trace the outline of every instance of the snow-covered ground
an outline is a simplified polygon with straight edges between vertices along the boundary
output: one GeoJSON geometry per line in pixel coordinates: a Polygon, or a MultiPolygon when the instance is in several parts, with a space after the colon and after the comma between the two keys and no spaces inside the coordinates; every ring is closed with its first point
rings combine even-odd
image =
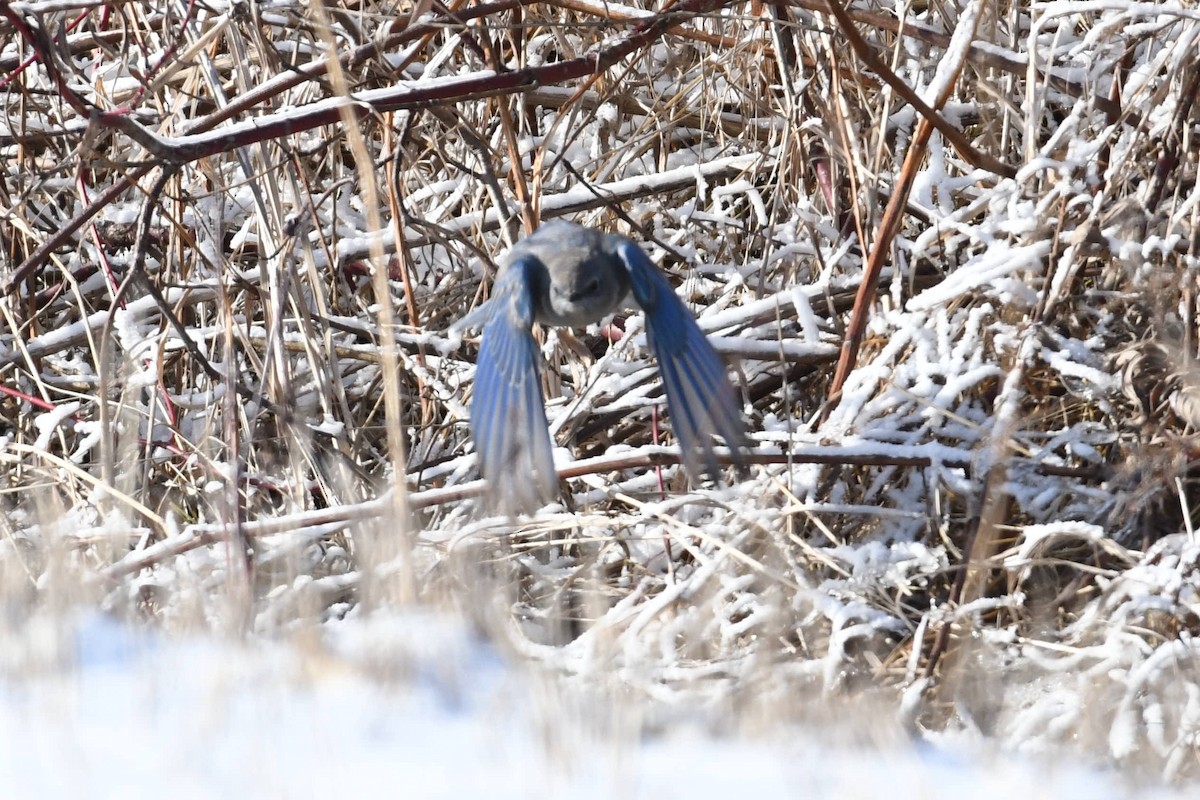
{"type": "MultiPolygon", "coordinates": [[[[0,784],[4,798],[198,798],[489,797],[669,798],[788,797],[821,798],[1070,798],[1185,797],[1184,791],[1131,786],[1122,776],[1066,761],[1000,754],[986,743],[951,736],[935,742],[900,741],[868,747],[835,744],[820,727],[762,726],[753,734],[725,730],[709,716],[676,711],[648,726],[646,710],[597,700],[579,684],[509,660],[453,615],[414,613],[335,622],[275,641],[223,639],[209,634],[186,639],[144,634],[97,614],[30,626],[20,642],[26,669],[9,672],[0,687],[0,784]]],[[[19,656],[11,649],[6,660],[13,667],[19,656]]]]}

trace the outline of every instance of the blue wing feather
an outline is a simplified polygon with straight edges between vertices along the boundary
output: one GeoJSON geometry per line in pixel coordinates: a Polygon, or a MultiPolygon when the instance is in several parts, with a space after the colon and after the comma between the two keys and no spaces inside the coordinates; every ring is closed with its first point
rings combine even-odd
{"type": "Polygon", "coordinates": [[[669,413],[683,454],[685,469],[696,479],[705,471],[715,480],[719,478],[719,468],[713,447],[712,435],[721,435],[737,460],[746,437],[737,396],[727,377],[723,362],[664,276],[656,269],[642,250],[630,241],[623,241],[617,247],[617,253],[629,272],[633,296],[645,312],[648,338],[658,360],[667,395],[669,413]]]}
{"type": "Polygon", "coordinates": [[[471,406],[471,428],[483,475],[488,480],[491,505],[511,515],[519,511],[529,511],[557,497],[557,482],[540,381],[540,352],[531,332],[533,320],[533,304],[527,265],[520,260],[509,265],[495,286],[494,307],[487,315],[477,364],[475,390],[471,406]]]}

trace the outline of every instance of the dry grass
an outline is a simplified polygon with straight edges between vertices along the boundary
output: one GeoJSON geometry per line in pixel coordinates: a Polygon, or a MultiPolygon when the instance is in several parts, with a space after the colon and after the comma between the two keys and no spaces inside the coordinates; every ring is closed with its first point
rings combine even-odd
{"type": "Polygon", "coordinates": [[[0,237],[3,536],[0,540],[0,625],[13,629],[67,601],[173,626],[229,624],[269,632],[377,604],[445,600],[472,607],[520,653],[657,697],[699,695],[735,706],[773,697],[772,714],[791,715],[811,692],[864,698],[911,727],[975,726],[1011,745],[1060,745],[1171,777],[1195,777],[1200,617],[1194,446],[1200,195],[1197,179],[1200,17],[1186,7],[1051,3],[893,6],[862,4],[837,17],[816,0],[764,5],[688,0],[662,15],[582,0],[405,9],[386,6],[18,5],[1,2],[0,237]],[[486,296],[497,258],[521,232],[557,215],[620,230],[647,244],[736,366],[757,444],[752,475],[728,488],[688,487],[676,468],[655,373],[633,335],[614,345],[593,331],[547,333],[549,415],[555,436],[577,460],[563,469],[565,508],[517,523],[479,516],[466,422],[476,344],[451,342],[443,331],[486,296]]]}

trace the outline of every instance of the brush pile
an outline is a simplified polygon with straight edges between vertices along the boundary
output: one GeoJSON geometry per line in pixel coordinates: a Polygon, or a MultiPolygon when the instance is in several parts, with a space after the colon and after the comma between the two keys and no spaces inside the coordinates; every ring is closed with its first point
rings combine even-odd
{"type": "Polygon", "coordinates": [[[1200,773],[1200,548],[1194,431],[1200,423],[1200,157],[1200,13],[1184,4],[685,1],[640,7],[580,0],[373,4],[0,4],[0,244],[1,626],[61,597],[170,628],[228,620],[270,635],[307,620],[334,620],[383,602],[448,601],[469,609],[519,653],[612,690],[731,709],[736,701],[799,717],[816,698],[875,698],[899,727],[932,731],[966,727],[1035,753],[1057,747],[1176,780],[1200,773]],[[485,514],[466,422],[478,342],[445,331],[487,297],[498,259],[522,233],[558,216],[624,233],[645,244],[734,369],[755,445],[749,475],[722,486],[689,486],[679,466],[638,314],[592,330],[544,331],[548,417],[557,443],[564,502],[526,520],[485,514]]]}

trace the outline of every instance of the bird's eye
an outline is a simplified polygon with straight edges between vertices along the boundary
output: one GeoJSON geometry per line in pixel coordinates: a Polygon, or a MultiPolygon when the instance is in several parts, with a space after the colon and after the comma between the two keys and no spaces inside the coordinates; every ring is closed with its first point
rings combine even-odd
{"type": "Polygon", "coordinates": [[[602,283],[600,277],[590,277],[585,281],[581,280],[570,285],[569,290],[565,294],[567,300],[572,303],[594,303],[601,295],[602,283]]]}

